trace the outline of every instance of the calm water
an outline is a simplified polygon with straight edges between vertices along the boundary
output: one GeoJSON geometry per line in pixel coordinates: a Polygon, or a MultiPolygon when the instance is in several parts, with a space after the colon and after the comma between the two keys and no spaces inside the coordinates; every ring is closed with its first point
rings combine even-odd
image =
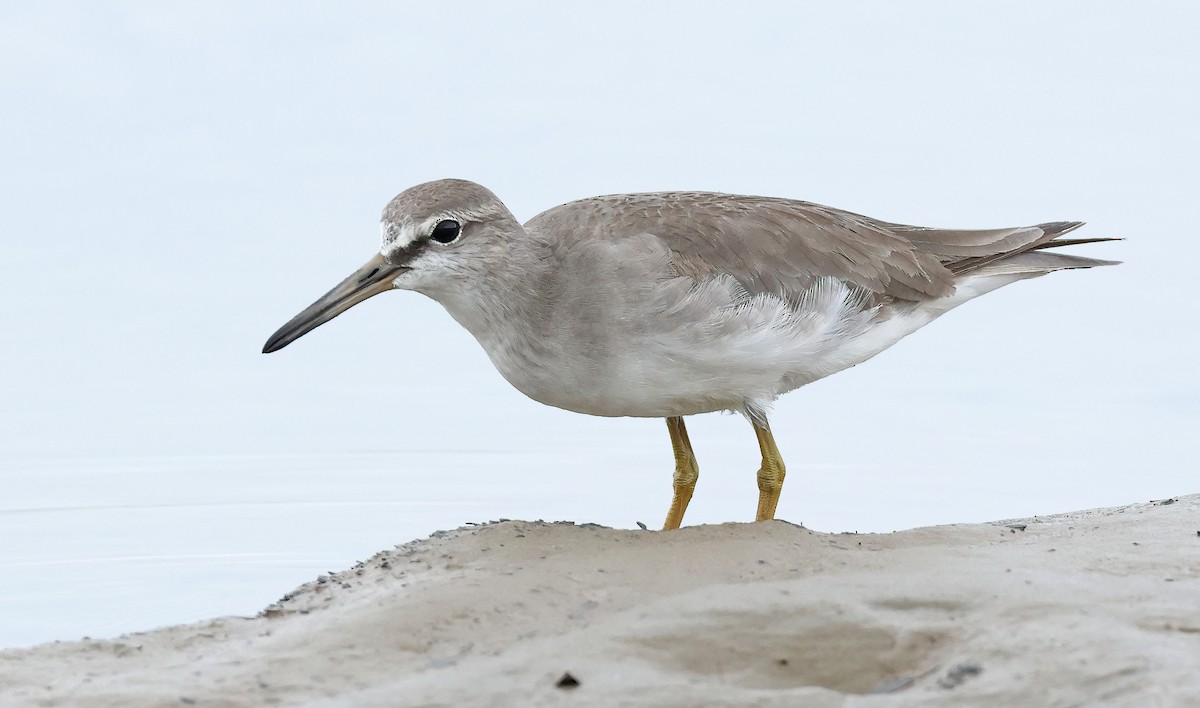
{"type": "Polygon", "coordinates": [[[174,458],[58,461],[26,464],[4,472],[10,486],[0,507],[0,567],[11,580],[0,592],[5,621],[0,626],[0,645],[26,644],[50,639],[113,635],[128,630],[225,614],[252,614],[293,586],[396,543],[426,534],[453,519],[452,525],[496,516],[501,509],[517,514],[534,509],[538,493],[511,498],[519,490],[496,482],[514,476],[517,464],[556,464],[554,455],[517,457],[506,453],[430,453],[325,456],[174,458]],[[447,475],[462,481],[456,485],[439,484],[447,475]]]}

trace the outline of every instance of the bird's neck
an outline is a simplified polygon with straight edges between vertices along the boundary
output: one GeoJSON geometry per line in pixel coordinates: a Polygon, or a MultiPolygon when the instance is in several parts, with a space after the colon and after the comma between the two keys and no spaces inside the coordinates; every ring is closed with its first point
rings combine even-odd
{"type": "Polygon", "coordinates": [[[458,282],[457,286],[424,293],[440,303],[456,321],[471,333],[485,350],[500,373],[519,389],[525,388],[518,382],[528,377],[531,368],[536,369],[545,358],[551,356],[551,338],[547,336],[554,274],[548,252],[549,245],[534,235],[521,234],[526,243],[514,244],[504,252],[496,254],[496,263],[483,274],[479,274],[469,282],[458,282]]]}

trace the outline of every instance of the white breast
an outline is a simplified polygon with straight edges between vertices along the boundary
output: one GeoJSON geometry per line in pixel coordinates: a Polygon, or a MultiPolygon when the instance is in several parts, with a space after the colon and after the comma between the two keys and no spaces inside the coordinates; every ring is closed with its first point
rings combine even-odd
{"type": "Polygon", "coordinates": [[[791,303],[770,295],[748,296],[733,278],[721,277],[698,284],[687,278],[658,281],[653,296],[638,292],[625,300],[613,292],[603,309],[607,316],[582,326],[557,326],[540,344],[544,355],[529,357],[529,345],[518,342],[511,332],[482,341],[500,372],[519,389],[542,403],[592,415],[662,417],[726,410],[763,412],[778,395],[867,359],[931,319],[916,313],[884,313],[870,303],[862,292],[831,278],[821,280],[791,303]]]}

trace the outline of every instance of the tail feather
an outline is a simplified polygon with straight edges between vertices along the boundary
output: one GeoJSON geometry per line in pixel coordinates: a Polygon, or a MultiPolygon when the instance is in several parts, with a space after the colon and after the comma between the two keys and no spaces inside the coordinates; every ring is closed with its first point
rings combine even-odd
{"type": "Polygon", "coordinates": [[[1059,254],[1041,254],[1053,257],[1046,259],[1020,259],[1022,255],[1051,248],[1118,239],[1105,238],[1055,239],[1082,226],[1084,222],[1050,222],[1028,227],[1038,235],[1013,248],[999,250],[988,255],[951,261],[944,265],[957,275],[986,270],[990,272],[1015,272],[1042,273],[1065,268],[1077,268],[1111,264],[1113,262],[1059,254]],[[1008,267],[993,270],[993,265],[1011,263],[1008,267]],[[1028,264],[1018,271],[1019,264],[1028,264]],[[1042,264],[1034,267],[1035,262],[1042,264]]]}
{"type": "Polygon", "coordinates": [[[1030,276],[1040,275],[1059,270],[1089,268],[1102,266],[1117,265],[1120,261],[1105,260],[1058,253],[1050,253],[1037,249],[1030,250],[999,260],[972,270],[971,275],[987,275],[1026,274],[1030,276]]]}
{"type": "Polygon", "coordinates": [[[1035,246],[1028,250],[1036,250],[1078,245],[1101,242],[1116,241],[1120,241],[1125,239],[1110,237],[1093,237],[1089,238],[1065,239],[1057,239],[1035,246]]]}
{"type": "Polygon", "coordinates": [[[1083,222],[1064,222],[1047,223],[1031,226],[976,230],[945,229],[888,224],[889,229],[902,235],[922,251],[936,255],[943,263],[950,264],[970,261],[977,258],[988,258],[998,254],[1017,252],[1033,244],[1056,238],[1081,226],[1083,222]]]}
{"type": "Polygon", "coordinates": [[[1082,226],[1082,222],[1050,222],[1033,226],[1005,230],[958,232],[914,229],[905,235],[928,252],[937,254],[944,266],[955,274],[956,290],[951,296],[923,302],[919,308],[935,317],[965,302],[1014,282],[1037,277],[1059,270],[1115,265],[1120,262],[1052,252],[1047,249],[1121,239],[1101,238],[1058,239],[1062,235],[1082,226]]]}

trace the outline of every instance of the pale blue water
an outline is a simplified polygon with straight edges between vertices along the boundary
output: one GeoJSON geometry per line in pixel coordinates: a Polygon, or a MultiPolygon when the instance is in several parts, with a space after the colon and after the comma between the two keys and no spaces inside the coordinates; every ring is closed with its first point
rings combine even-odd
{"type": "MultiPolygon", "coordinates": [[[[7,492],[0,506],[0,571],[9,579],[0,590],[5,620],[0,627],[0,647],[85,635],[106,636],[141,628],[226,614],[252,614],[295,585],[407,539],[425,535],[452,517],[461,522],[494,516],[497,509],[529,510],[495,479],[509,477],[514,455],[486,454],[432,453],[323,456],[166,458],[34,462],[3,470],[7,492]],[[426,469],[452,475],[470,484],[442,485],[426,469]]],[[[550,455],[532,461],[540,465],[554,460],[550,455]]]]}

